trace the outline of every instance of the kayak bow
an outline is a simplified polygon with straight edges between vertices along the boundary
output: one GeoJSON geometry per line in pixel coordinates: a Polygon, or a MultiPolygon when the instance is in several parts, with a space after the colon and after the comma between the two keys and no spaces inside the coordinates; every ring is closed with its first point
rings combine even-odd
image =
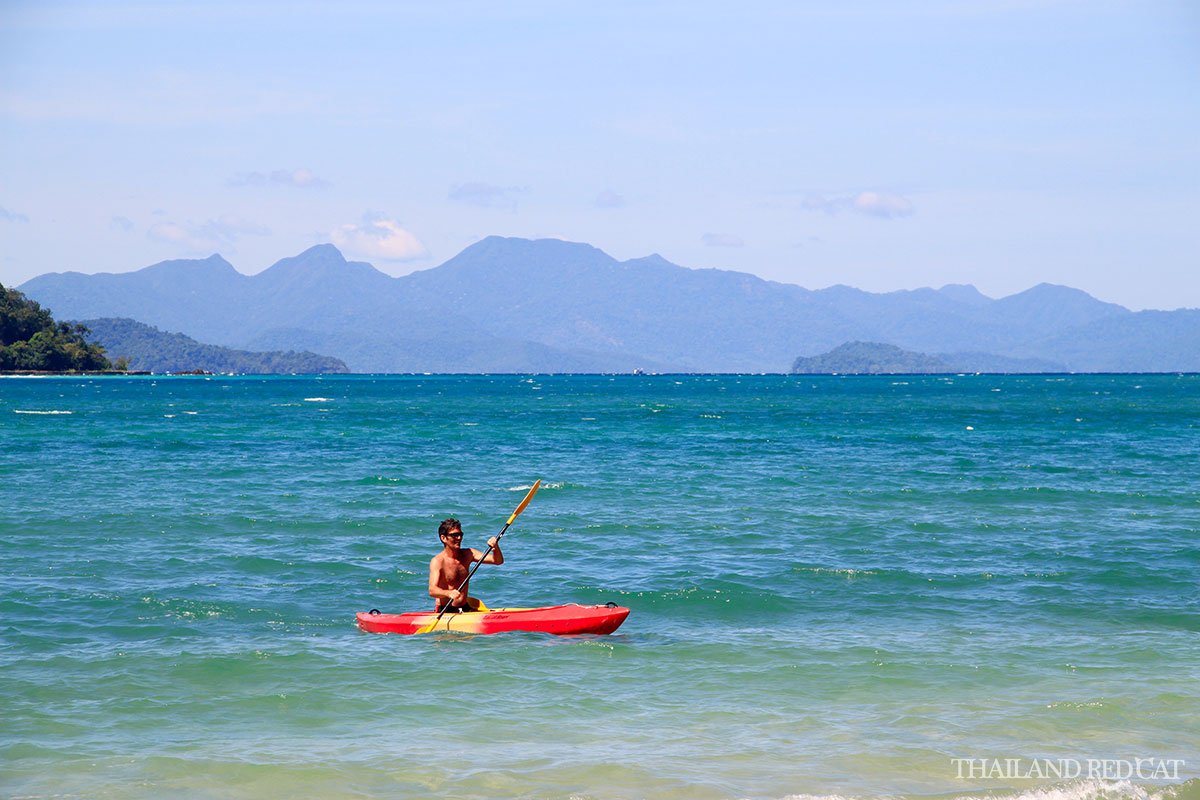
{"type": "Polygon", "coordinates": [[[433,630],[480,634],[489,634],[513,631],[542,632],[556,635],[609,634],[616,630],[630,613],[630,609],[612,604],[601,606],[586,606],[572,604],[537,608],[501,608],[484,611],[443,614],[437,621],[438,614],[431,612],[414,612],[398,614],[359,612],[356,616],[358,626],[366,632],[408,634],[429,632],[433,630]]]}

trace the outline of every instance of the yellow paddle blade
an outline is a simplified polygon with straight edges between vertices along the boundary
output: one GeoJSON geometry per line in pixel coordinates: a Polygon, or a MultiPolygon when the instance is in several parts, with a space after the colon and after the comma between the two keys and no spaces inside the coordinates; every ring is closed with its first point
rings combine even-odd
{"type": "Polygon", "coordinates": [[[506,526],[511,525],[520,514],[524,511],[540,487],[541,480],[537,479],[528,493],[508,519],[506,526]]]}

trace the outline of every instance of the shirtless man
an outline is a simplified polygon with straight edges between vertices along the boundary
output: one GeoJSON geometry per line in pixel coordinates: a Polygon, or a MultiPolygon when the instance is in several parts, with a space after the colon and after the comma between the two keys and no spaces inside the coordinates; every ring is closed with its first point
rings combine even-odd
{"type": "Polygon", "coordinates": [[[446,605],[450,605],[449,611],[455,613],[469,610],[478,604],[478,599],[468,597],[469,587],[464,585],[459,593],[458,588],[467,578],[471,564],[480,561],[484,563],[498,565],[504,563],[504,557],[498,545],[497,537],[490,538],[487,543],[492,549],[485,557],[483,552],[472,548],[461,548],[463,534],[458,519],[450,518],[441,522],[438,533],[444,549],[430,560],[429,593],[436,601],[435,611],[441,611],[446,605]]]}

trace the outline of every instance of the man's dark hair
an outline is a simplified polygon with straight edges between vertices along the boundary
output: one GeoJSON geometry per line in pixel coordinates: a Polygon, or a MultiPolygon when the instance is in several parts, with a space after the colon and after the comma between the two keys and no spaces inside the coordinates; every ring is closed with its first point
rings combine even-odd
{"type": "Polygon", "coordinates": [[[440,523],[438,531],[439,537],[455,529],[461,530],[461,525],[458,519],[453,518],[449,518],[444,520],[440,523]]]}

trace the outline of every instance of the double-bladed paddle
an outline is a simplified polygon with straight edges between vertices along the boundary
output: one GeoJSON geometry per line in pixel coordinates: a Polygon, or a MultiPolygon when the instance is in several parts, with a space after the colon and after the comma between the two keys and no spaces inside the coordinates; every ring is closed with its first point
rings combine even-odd
{"type": "MultiPolygon", "coordinates": [[[[496,537],[497,543],[516,519],[526,508],[540,487],[541,479],[537,479],[534,483],[525,497],[510,516],[500,532],[496,537]]],[[[489,545],[482,558],[474,564],[466,578],[456,589],[456,594],[462,591],[483,561],[492,550],[493,546],[489,545]]],[[[433,622],[415,631],[414,634],[424,634],[432,631],[450,606],[449,600],[439,613],[433,622]]]]}

